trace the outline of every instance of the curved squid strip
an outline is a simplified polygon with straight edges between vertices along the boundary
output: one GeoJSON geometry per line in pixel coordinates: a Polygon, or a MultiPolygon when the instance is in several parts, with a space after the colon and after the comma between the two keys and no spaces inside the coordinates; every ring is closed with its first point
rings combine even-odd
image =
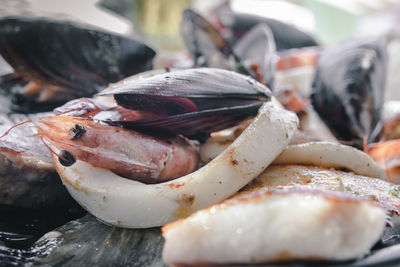
{"type": "MultiPolygon", "coordinates": [[[[288,146],[273,162],[273,164],[297,164],[312,165],[336,168],[345,168],[357,174],[379,178],[386,180],[385,173],[371,157],[365,153],[352,147],[336,143],[326,142],[309,142],[306,143],[288,146]]],[[[230,140],[211,140],[214,138],[210,138],[206,143],[202,145],[200,152],[201,159],[204,161],[210,161],[220,153],[222,149],[226,147],[230,140]]]]}
{"type": "Polygon", "coordinates": [[[172,181],[158,184],[146,184],[123,178],[107,170],[93,167],[88,163],[78,160],[70,167],[66,167],[60,164],[57,157],[53,157],[54,164],[69,192],[81,205],[98,218],[106,223],[129,228],[142,228],[159,226],[177,219],[185,217],[198,210],[219,202],[235,193],[241,188],[261,173],[288,144],[297,127],[298,121],[294,114],[276,106],[275,104],[268,102],[263,105],[255,119],[237,139],[227,149],[205,166],[192,173],[172,181]]]}
{"type": "Polygon", "coordinates": [[[363,152],[352,147],[335,143],[325,142],[310,142],[302,144],[289,146],[274,160],[273,164],[302,164],[319,166],[323,167],[344,168],[348,169],[354,173],[366,176],[380,178],[385,180],[386,179],[384,171],[379,166],[370,156],[363,152]]]}

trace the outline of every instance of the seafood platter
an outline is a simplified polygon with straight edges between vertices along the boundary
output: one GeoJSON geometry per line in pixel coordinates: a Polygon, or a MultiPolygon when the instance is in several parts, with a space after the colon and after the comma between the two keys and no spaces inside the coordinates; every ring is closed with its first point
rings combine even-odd
{"type": "Polygon", "coordinates": [[[0,45],[1,65],[13,68],[1,76],[0,104],[0,265],[21,266],[310,266],[370,266],[400,262],[400,137],[400,102],[385,100],[386,79],[390,72],[388,45],[396,39],[396,34],[352,38],[324,47],[315,37],[283,22],[224,10],[224,19],[207,19],[195,10],[187,9],[182,14],[180,29],[190,67],[176,61],[156,67],[153,60],[159,52],[139,37],[125,36],[78,23],[37,17],[9,16],[0,18],[0,45]]]}

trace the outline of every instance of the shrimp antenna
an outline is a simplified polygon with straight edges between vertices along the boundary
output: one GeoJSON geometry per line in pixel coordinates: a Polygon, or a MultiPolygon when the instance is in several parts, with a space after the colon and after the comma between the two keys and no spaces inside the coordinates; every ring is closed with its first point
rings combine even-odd
{"type": "Polygon", "coordinates": [[[39,135],[44,145],[48,148],[50,152],[57,156],[59,158],[67,162],[69,161],[63,157],[56,152],[47,144],[45,139],[44,139],[42,135],[39,135]]]}
{"type": "Polygon", "coordinates": [[[31,120],[28,120],[24,121],[20,123],[14,125],[10,128],[2,135],[1,134],[0,139],[9,134],[11,130],[26,123],[31,122],[33,121],[31,120]]]}

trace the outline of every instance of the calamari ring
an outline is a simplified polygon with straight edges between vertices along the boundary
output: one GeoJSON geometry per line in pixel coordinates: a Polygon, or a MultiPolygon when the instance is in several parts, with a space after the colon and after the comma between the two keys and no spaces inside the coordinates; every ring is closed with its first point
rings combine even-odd
{"type": "Polygon", "coordinates": [[[285,110],[270,102],[266,102],[260,109],[255,119],[231,145],[217,157],[206,165],[194,172],[174,180],[158,184],[147,184],[123,178],[106,169],[96,168],[85,162],[78,160],[70,167],[66,167],[60,164],[57,157],[53,155],[53,162],[65,185],[73,198],[87,210],[105,223],[128,228],[143,228],[160,226],[177,219],[185,217],[196,211],[217,203],[232,195],[260,174],[286,147],[297,128],[298,120],[294,113],[285,110]]]}

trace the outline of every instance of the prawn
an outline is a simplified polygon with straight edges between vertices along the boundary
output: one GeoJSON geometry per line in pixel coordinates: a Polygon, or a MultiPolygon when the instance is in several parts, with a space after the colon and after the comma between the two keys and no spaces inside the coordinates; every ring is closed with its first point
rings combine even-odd
{"type": "Polygon", "coordinates": [[[197,148],[190,140],[182,136],[166,138],[152,136],[114,126],[105,125],[90,119],[84,119],[65,116],[51,116],[38,119],[34,121],[38,131],[38,135],[52,146],[61,151],[58,155],[60,163],[65,166],[71,165],[77,160],[85,161],[95,167],[107,169],[123,177],[146,183],[156,183],[171,180],[196,170],[199,160],[197,148]]]}

